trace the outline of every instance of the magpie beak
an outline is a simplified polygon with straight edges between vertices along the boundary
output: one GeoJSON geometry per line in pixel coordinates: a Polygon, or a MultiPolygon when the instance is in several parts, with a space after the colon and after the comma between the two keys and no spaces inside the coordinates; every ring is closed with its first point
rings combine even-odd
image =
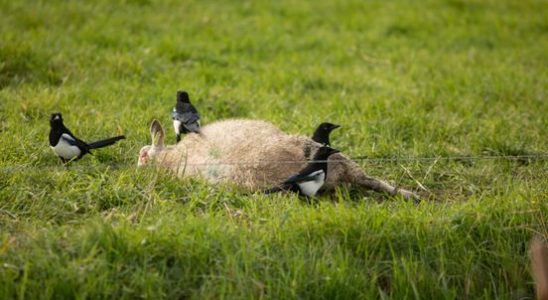
{"type": "Polygon", "coordinates": [[[327,160],[330,155],[339,152],[338,150],[323,145],[323,147],[319,148],[312,161],[309,162],[308,165],[297,174],[288,178],[279,186],[265,191],[267,194],[286,190],[295,192],[308,197],[314,197],[316,194],[324,184],[327,176],[327,160]]]}
{"type": "Polygon", "coordinates": [[[126,138],[123,136],[118,136],[94,142],[89,144],[79,139],[64,125],[62,115],[59,113],[53,113],[50,118],[50,127],[49,140],[50,146],[63,163],[73,160],[77,160],[81,158],[86,154],[91,154],[91,150],[108,146],[113,144],[117,141],[126,138]]]}
{"type": "Polygon", "coordinates": [[[185,134],[190,132],[199,133],[200,129],[200,115],[196,109],[190,102],[188,94],[184,91],[177,91],[177,100],[176,105],[173,110],[171,115],[172,117],[174,130],[176,134],[178,143],[181,139],[181,135],[185,134]]]}

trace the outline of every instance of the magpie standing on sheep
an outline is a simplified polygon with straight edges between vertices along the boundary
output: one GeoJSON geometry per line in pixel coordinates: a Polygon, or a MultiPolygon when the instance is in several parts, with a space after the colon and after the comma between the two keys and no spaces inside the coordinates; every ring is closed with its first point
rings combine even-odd
{"type": "Polygon", "coordinates": [[[333,130],[340,127],[340,125],[324,122],[318,126],[313,135],[312,140],[327,146],[330,146],[330,143],[329,136],[332,130],[333,130]]]}
{"type": "Polygon", "coordinates": [[[61,113],[53,113],[50,118],[50,128],[49,139],[50,145],[56,154],[62,161],[64,164],[72,160],[77,160],[81,158],[86,154],[91,154],[91,150],[108,146],[113,144],[117,141],[125,138],[125,136],[118,136],[94,142],[89,144],[75,137],[69,129],[64,125],[61,113]]]}
{"type": "Polygon", "coordinates": [[[279,186],[265,191],[266,194],[283,191],[289,191],[296,192],[302,195],[309,197],[315,196],[319,189],[324,185],[327,175],[327,160],[330,155],[339,152],[338,150],[323,145],[323,147],[319,148],[312,161],[309,162],[308,165],[297,174],[287,179],[279,186]]]}
{"type": "Polygon", "coordinates": [[[200,121],[200,116],[198,112],[194,106],[190,102],[188,93],[184,91],[177,91],[177,100],[176,105],[172,112],[172,116],[174,129],[177,137],[177,142],[181,141],[181,135],[185,134],[190,132],[199,133],[200,128],[199,119],[200,121]]]}

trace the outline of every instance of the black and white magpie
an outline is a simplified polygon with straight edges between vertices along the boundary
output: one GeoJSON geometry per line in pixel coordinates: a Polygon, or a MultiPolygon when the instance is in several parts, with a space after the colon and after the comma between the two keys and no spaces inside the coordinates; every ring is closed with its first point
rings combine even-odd
{"type": "Polygon", "coordinates": [[[189,132],[199,133],[200,127],[199,121],[200,117],[199,113],[196,109],[190,102],[188,93],[184,91],[177,91],[177,100],[176,105],[172,112],[172,116],[174,129],[177,137],[177,142],[181,141],[181,134],[185,134],[189,132]]]}
{"type": "Polygon", "coordinates": [[[310,197],[315,196],[318,191],[324,184],[327,176],[327,160],[330,155],[339,152],[338,150],[326,146],[319,148],[312,161],[308,163],[308,165],[297,174],[292,176],[283,182],[280,186],[272,188],[264,192],[267,194],[283,191],[289,191],[296,192],[302,195],[310,197]]]}
{"type": "Polygon", "coordinates": [[[91,154],[91,150],[108,146],[113,144],[117,141],[125,138],[125,136],[118,136],[94,142],[89,144],[75,137],[69,129],[64,125],[61,113],[53,113],[50,118],[50,128],[49,138],[50,146],[61,160],[65,163],[72,160],[77,160],[81,158],[86,154],[91,154]]]}
{"type": "Polygon", "coordinates": [[[329,136],[332,130],[333,130],[340,127],[340,125],[324,122],[318,126],[313,135],[312,140],[327,146],[330,146],[330,143],[329,136]]]}

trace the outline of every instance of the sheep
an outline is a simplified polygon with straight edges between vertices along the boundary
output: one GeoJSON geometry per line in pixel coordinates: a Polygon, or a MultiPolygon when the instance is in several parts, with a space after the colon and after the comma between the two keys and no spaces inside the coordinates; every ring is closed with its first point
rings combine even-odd
{"type": "Polygon", "coordinates": [[[530,244],[530,256],[531,268],[536,290],[537,299],[542,300],[548,300],[548,242],[547,244],[540,235],[535,237],[534,237],[530,244]]]}
{"type": "MultiPolygon", "coordinates": [[[[241,119],[230,119],[215,122],[203,127],[200,133],[188,133],[177,145],[165,145],[165,132],[159,121],[154,120],[150,127],[152,145],[146,146],[140,150],[138,166],[152,165],[169,170],[179,177],[200,176],[212,183],[230,182],[251,191],[259,191],[275,186],[304,167],[322,145],[305,136],[286,134],[272,124],[264,121],[241,119]]],[[[366,175],[357,164],[339,152],[329,156],[326,183],[322,189],[327,193],[343,183],[392,195],[400,195],[407,199],[418,199],[417,195],[410,191],[395,187],[385,182],[366,175]]]]}

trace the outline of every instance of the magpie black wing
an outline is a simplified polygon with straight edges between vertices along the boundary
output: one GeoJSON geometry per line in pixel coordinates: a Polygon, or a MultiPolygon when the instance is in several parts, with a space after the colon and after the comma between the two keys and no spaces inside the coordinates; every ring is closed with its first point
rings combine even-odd
{"type": "Polygon", "coordinates": [[[297,185],[292,183],[287,183],[289,184],[283,183],[282,185],[271,188],[264,191],[265,194],[270,194],[278,192],[288,191],[295,192],[299,192],[299,189],[297,185]]]}
{"type": "Polygon", "coordinates": [[[62,139],[70,145],[74,146],[78,146],[79,142],[78,144],[77,139],[70,135],[66,134],[62,134],[60,138],[62,139]]]}
{"type": "Polygon", "coordinates": [[[200,126],[198,122],[199,120],[199,116],[191,112],[187,112],[183,114],[183,117],[182,124],[188,132],[193,132],[198,133],[200,130],[200,126]]]}
{"type": "Polygon", "coordinates": [[[172,114],[172,119],[175,120],[181,121],[183,123],[193,123],[199,120],[200,119],[199,115],[191,112],[185,112],[181,113],[176,111],[173,111],[172,114]]]}
{"type": "Polygon", "coordinates": [[[190,123],[194,123],[198,121],[200,119],[199,115],[191,112],[186,112],[182,114],[182,118],[183,119],[179,120],[186,124],[190,123]]]}
{"type": "Polygon", "coordinates": [[[315,175],[307,174],[297,174],[295,175],[290,177],[283,182],[284,186],[286,184],[292,184],[304,182],[313,180],[315,179],[315,175]]]}
{"type": "Polygon", "coordinates": [[[60,137],[64,140],[71,145],[76,146],[83,151],[89,153],[90,146],[85,142],[77,138],[72,135],[66,134],[64,134],[60,137]]]}
{"type": "Polygon", "coordinates": [[[271,194],[284,191],[284,189],[280,187],[276,186],[278,187],[274,187],[263,191],[263,193],[267,194],[271,194]]]}
{"type": "Polygon", "coordinates": [[[190,105],[190,112],[191,112],[197,116],[199,119],[199,113],[193,105],[190,105]]]}
{"type": "Polygon", "coordinates": [[[187,131],[197,133],[200,131],[200,127],[198,123],[196,122],[192,122],[194,123],[184,123],[182,124],[187,131]]]}
{"type": "Polygon", "coordinates": [[[79,147],[85,147],[85,149],[89,149],[90,148],[89,144],[84,141],[77,138],[73,136],[76,140],[76,143],[77,141],[79,147]]]}

